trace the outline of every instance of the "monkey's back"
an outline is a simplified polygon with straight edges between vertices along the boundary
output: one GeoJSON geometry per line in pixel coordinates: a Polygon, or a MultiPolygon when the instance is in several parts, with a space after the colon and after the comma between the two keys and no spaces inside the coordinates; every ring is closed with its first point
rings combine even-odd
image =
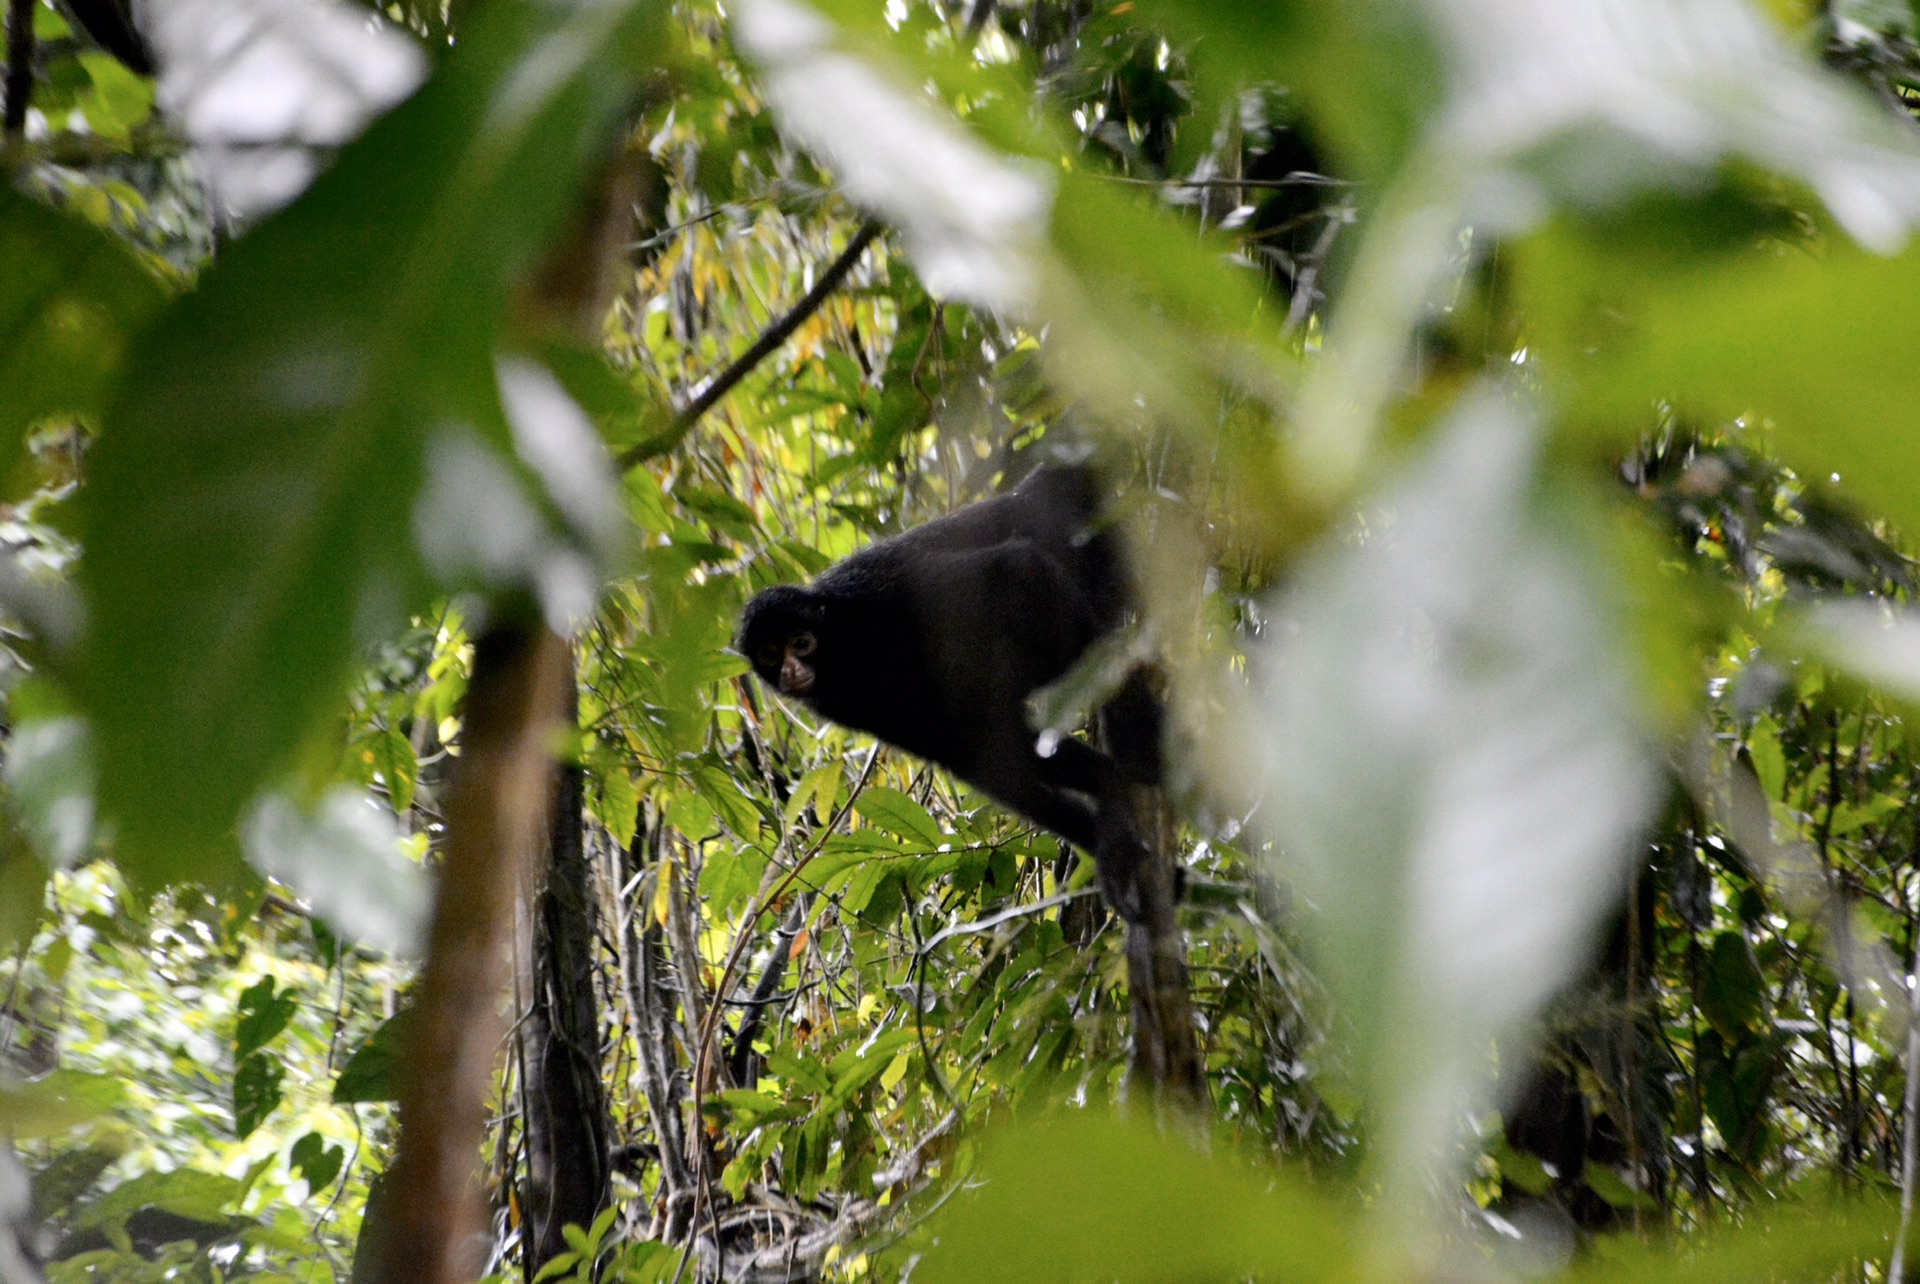
{"type": "Polygon", "coordinates": [[[1114,533],[1100,526],[1096,479],[1084,468],[1048,468],[1034,473],[1013,490],[871,545],[822,574],[812,586],[844,624],[837,631],[855,653],[816,705],[834,717],[971,776],[983,762],[1024,750],[1032,736],[1025,723],[1025,696],[1064,675],[1097,637],[1118,625],[1128,600],[1114,533]],[[905,637],[897,626],[902,619],[913,623],[905,637]]]}

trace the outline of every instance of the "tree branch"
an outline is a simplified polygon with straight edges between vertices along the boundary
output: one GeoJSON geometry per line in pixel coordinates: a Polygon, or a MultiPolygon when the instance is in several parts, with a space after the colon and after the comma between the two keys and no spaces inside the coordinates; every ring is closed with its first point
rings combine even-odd
{"type": "Polygon", "coordinates": [[[616,465],[621,474],[678,446],[699,419],[730,393],[758,365],[780,347],[806,319],[813,315],[842,283],[862,255],[883,230],[877,221],[870,219],[864,222],[839,256],[824,271],[811,289],[785,314],[772,324],[750,347],[678,412],[665,430],[628,448],[617,457],[616,465]]]}
{"type": "Polygon", "coordinates": [[[1142,833],[1155,836],[1137,872],[1139,900],[1146,912],[1140,921],[1127,923],[1126,945],[1134,1048],[1132,1075],[1162,1101],[1198,1108],[1207,1101],[1204,1070],[1195,1033],[1184,938],[1176,918],[1180,882],[1173,853],[1177,848],[1177,827],[1158,789],[1136,789],[1136,815],[1152,824],[1142,826],[1142,833]]]}
{"type": "Polygon", "coordinates": [[[748,999],[728,1057],[734,1083],[738,1086],[753,1088],[756,1076],[748,1074],[755,1063],[753,1045],[764,1023],[768,1007],[776,1001],[776,995],[792,955],[794,944],[804,929],[814,896],[809,892],[796,897],[772,941],[767,965],[748,999]]]}

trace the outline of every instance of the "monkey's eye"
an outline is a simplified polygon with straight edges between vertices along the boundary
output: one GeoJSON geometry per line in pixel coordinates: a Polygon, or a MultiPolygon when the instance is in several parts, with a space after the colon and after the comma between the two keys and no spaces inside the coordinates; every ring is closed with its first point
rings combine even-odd
{"type": "Polygon", "coordinates": [[[803,658],[811,654],[815,651],[817,644],[815,636],[810,632],[802,632],[794,636],[789,645],[788,650],[793,656],[803,658]]]}
{"type": "Polygon", "coordinates": [[[772,645],[761,650],[758,654],[759,663],[763,669],[774,670],[779,668],[783,659],[783,651],[779,648],[772,645]]]}

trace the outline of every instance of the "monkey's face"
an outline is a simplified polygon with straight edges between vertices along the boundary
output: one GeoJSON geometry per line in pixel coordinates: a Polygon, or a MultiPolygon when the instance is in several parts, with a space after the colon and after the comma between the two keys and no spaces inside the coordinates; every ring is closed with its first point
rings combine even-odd
{"type": "Polygon", "coordinates": [[[821,607],[805,590],[786,587],[768,590],[748,605],[738,646],[762,680],[785,695],[804,698],[814,691],[818,678],[816,654],[820,646],[821,607]]]}
{"type": "Polygon", "coordinates": [[[755,668],[784,694],[805,697],[813,688],[817,676],[808,658],[817,650],[817,637],[809,630],[799,630],[778,644],[769,644],[754,657],[755,668]]]}

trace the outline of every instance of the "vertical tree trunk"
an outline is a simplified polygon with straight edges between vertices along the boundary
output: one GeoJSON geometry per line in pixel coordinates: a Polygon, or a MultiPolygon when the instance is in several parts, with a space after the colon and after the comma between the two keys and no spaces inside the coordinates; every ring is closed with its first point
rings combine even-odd
{"type": "Polygon", "coordinates": [[[478,639],[464,710],[460,750],[446,798],[446,838],[416,1024],[401,1078],[399,1154],[387,1187],[391,1201],[381,1225],[369,1228],[368,1268],[360,1284],[458,1284],[478,1276],[488,1240],[476,1176],[488,1094],[503,1028],[502,1005],[514,890],[526,882],[539,851],[552,797],[552,736],[570,662],[569,644],[538,625],[505,623],[478,639]]]}
{"type": "MultiPolygon", "coordinates": [[[[687,1227],[693,1196],[693,1177],[685,1155],[687,1142],[682,1116],[686,1088],[675,1053],[674,996],[669,986],[663,928],[648,909],[651,897],[638,895],[621,907],[624,977],[648,1114],[654,1130],[661,1173],[660,1200],[662,1207],[653,1238],[677,1243],[687,1227]]],[[[648,836],[644,829],[629,847],[621,884],[643,888],[641,879],[648,836]]]]}
{"type": "MultiPolygon", "coordinates": [[[[522,1266],[528,1281],[567,1245],[562,1231],[569,1224],[588,1227],[610,1199],[610,1120],[602,1077],[600,1016],[595,987],[593,880],[585,852],[583,767],[563,764],[556,773],[545,876],[535,885],[528,919],[531,929],[525,961],[529,1007],[517,1029],[523,1088],[526,1165],[522,1266]]],[[[633,226],[641,175],[630,154],[609,164],[572,230],[547,257],[518,302],[522,321],[531,328],[557,330],[592,345],[614,294],[633,226]]],[[[569,648],[560,715],[571,729],[578,721],[577,677],[569,648]]]]}
{"type": "Polygon", "coordinates": [[[1138,871],[1138,892],[1146,914],[1141,921],[1128,924],[1126,945],[1133,1031],[1133,1078],[1163,1099],[1197,1105],[1205,1097],[1204,1072],[1195,1032],[1184,940],[1175,915],[1180,884],[1172,853],[1176,848],[1176,825],[1157,790],[1137,789],[1135,810],[1151,856],[1138,871]]]}
{"type": "MultiPolygon", "coordinates": [[[[585,845],[583,767],[568,763],[557,771],[545,880],[534,898],[527,963],[529,1007],[518,1026],[527,1164],[522,1265],[527,1279],[566,1248],[565,1225],[589,1226],[611,1197],[608,1112],[602,1076],[600,1013],[594,984],[595,900],[585,845]]],[[[578,720],[575,675],[567,673],[562,715],[570,725],[578,720]]]]}

